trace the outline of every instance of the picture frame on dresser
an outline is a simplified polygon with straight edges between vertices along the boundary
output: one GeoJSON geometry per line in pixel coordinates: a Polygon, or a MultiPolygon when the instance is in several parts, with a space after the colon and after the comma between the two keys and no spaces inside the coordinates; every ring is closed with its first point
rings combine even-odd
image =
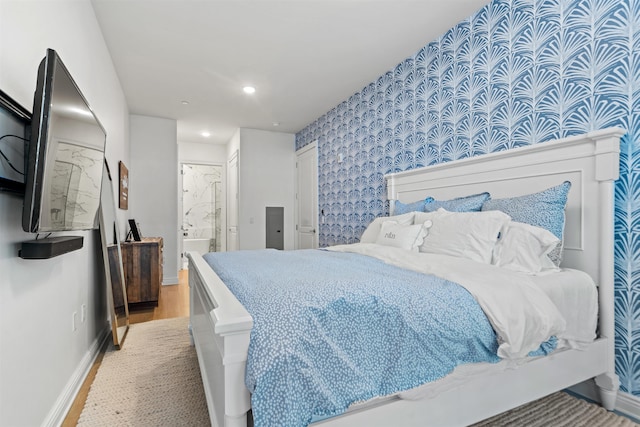
{"type": "Polygon", "coordinates": [[[135,219],[129,219],[128,222],[129,222],[130,230],[129,234],[127,236],[127,241],[129,241],[133,237],[133,241],[140,242],[142,239],[142,235],[135,219]]]}

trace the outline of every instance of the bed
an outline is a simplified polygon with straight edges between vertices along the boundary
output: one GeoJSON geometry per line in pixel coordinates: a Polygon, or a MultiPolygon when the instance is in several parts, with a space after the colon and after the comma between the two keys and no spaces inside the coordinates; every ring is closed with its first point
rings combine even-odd
{"type": "MultiPolygon", "coordinates": [[[[427,390],[411,395],[397,394],[355,405],[342,415],[316,421],[312,425],[339,426],[366,425],[439,426],[468,425],[562,389],[593,379],[599,390],[602,405],[611,411],[614,407],[619,383],[614,369],[613,248],[613,225],[614,181],[618,178],[619,160],[619,141],[624,131],[615,127],[558,140],[460,160],[386,176],[388,198],[393,207],[395,201],[410,202],[428,195],[438,199],[445,199],[488,191],[493,199],[533,193],[564,181],[572,182],[567,203],[562,267],[579,270],[588,274],[598,286],[598,337],[580,348],[565,348],[506,369],[496,369],[458,379],[457,384],[434,393],[427,390]]],[[[191,312],[190,327],[197,352],[212,426],[246,426],[251,403],[249,391],[244,384],[251,330],[255,320],[200,255],[191,251],[188,255],[191,312]]]]}

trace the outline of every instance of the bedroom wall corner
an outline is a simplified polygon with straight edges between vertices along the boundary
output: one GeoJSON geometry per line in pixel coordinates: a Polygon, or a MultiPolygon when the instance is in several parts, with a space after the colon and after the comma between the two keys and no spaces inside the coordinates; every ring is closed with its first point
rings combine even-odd
{"type": "Polygon", "coordinates": [[[264,249],[266,245],[266,228],[265,207],[284,207],[284,250],[294,249],[295,231],[295,153],[294,149],[295,135],[286,133],[241,128],[239,142],[240,151],[239,204],[238,209],[239,249],[264,249]]]}
{"type": "Polygon", "coordinates": [[[178,284],[179,249],[178,240],[179,225],[178,182],[178,159],[177,126],[176,120],[138,115],[130,115],[131,163],[128,167],[130,184],[129,193],[129,205],[128,216],[139,223],[143,237],[162,237],[164,246],[163,255],[163,284],[178,284]]]}

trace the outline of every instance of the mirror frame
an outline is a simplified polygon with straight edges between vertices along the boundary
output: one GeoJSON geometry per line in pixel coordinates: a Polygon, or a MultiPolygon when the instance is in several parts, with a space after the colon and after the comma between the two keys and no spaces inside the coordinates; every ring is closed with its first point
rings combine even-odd
{"type": "Polygon", "coordinates": [[[116,216],[115,201],[111,175],[107,161],[104,159],[103,178],[101,200],[99,214],[100,232],[107,290],[107,294],[111,323],[113,343],[116,348],[120,349],[123,343],[129,327],[129,314],[127,297],[118,224],[116,216]],[[114,293],[114,283],[112,279],[115,274],[121,287],[119,294],[122,295],[124,310],[124,320],[116,311],[114,296],[119,293],[114,293]],[[109,234],[113,230],[115,242],[110,243],[109,234]],[[113,224],[107,224],[107,218],[113,218],[113,224]],[[118,272],[112,271],[112,266],[117,266],[118,272]],[[123,319],[125,324],[121,325],[123,319]]]}

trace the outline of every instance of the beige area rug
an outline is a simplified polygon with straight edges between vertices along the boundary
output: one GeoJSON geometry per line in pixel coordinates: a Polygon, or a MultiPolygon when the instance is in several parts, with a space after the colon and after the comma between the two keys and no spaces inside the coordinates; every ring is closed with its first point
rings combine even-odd
{"type": "MultiPolygon", "coordinates": [[[[122,350],[109,349],[105,355],[89,393],[78,423],[82,427],[109,426],[155,427],[160,426],[209,426],[209,418],[195,350],[190,344],[187,318],[176,318],[131,325],[122,350]]],[[[560,392],[484,421],[473,427],[581,427],[630,427],[638,425],[628,419],[609,412],[598,406],[560,392]]]]}
{"type": "Polygon", "coordinates": [[[130,426],[134,427],[155,426],[209,426],[209,418],[195,348],[190,346],[190,338],[188,330],[188,317],[152,321],[131,325],[121,350],[117,350],[111,346],[105,354],[89,392],[85,405],[77,425],[89,427],[98,426],[130,426]]]}
{"type": "Polygon", "coordinates": [[[599,406],[577,398],[563,392],[558,392],[476,424],[472,427],[514,427],[518,426],[535,427],[634,427],[638,425],[627,418],[612,413],[599,406]]]}

